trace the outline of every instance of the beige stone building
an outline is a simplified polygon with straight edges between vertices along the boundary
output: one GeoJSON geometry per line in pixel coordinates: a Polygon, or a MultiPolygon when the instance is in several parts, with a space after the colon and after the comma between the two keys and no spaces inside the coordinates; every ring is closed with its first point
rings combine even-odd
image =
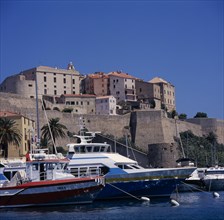
{"type": "Polygon", "coordinates": [[[109,79],[108,75],[107,75],[102,72],[95,72],[97,73],[87,75],[82,81],[81,85],[82,89],[81,92],[85,94],[94,94],[98,96],[104,96],[109,94],[109,79]]]}
{"type": "Polygon", "coordinates": [[[61,95],[60,99],[58,103],[60,106],[60,107],[69,108],[73,109],[73,114],[95,114],[95,103],[96,97],[95,95],[87,94],[64,94],[66,95],[61,95]],[[62,104],[64,105],[61,105],[62,104]]]}
{"type": "Polygon", "coordinates": [[[160,86],[161,98],[161,104],[166,108],[168,112],[172,112],[170,111],[176,110],[175,92],[175,87],[170,83],[161,78],[157,77],[156,77],[149,81],[149,82],[153,84],[159,85],[160,86]]]}
{"type": "MultiPolygon", "coordinates": [[[[15,121],[15,128],[19,130],[22,138],[21,140],[21,144],[18,146],[13,145],[15,144],[10,143],[8,147],[8,158],[23,157],[26,155],[26,154],[30,149],[32,138],[35,134],[35,124],[34,120],[32,120],[26,117],[25,116],[10,112],[9,112],[4,111],[0,112],[0,117],[7,117],[7,118],[15,121]]],[[[4,157],[5,155],[5,153],[2,148],[1,151],[0,157],[4,157]]]]}
{"type": "Polygon", "coordinates": [[[136,89],[136,93],[137,99],[140,103],[140,108],[143,109],[151,109],[149,108],[157,109],[157,110],[161,109],[161,100],[160,91],[160,87],[159,85],[143,81],[143,80],[138,79],[135,81],[136,89]]]}
{"type": "Polygon", "coordinates": [[[0,86],[0,91],[5,92],[15,93],[23,96],[24,97],[35,98],[37,93],[39,98],[45,95],[56,95],[60,96],[62,94],[80,94],[80,81],[82,77],[78,71],[77,72],[71,62],[69,64],[67,69],[62,69],[43,66],[36,67],[28,70],[23,71],[20,73],[6,78],[0,86]],[[35,89],[37,84],[37,90],[35,89]]]}
{"type": "Polygon", "coordinates": [[[109,78],[109,82],[110,94],[111,95],[115,97],[117,101],[117,103],[120,101],[136,101],[136,95],[135,80],[136,78],[126,73],[123,73],[118,71],[116,72],[112,72],[108,73],[109,78]]]}
{"type": "Polygon", "coordinates": [[[97,97],[96,98],[96,114],[99,115],[116,115],[116,98],[112,96],[99,96],[97,97]]]}

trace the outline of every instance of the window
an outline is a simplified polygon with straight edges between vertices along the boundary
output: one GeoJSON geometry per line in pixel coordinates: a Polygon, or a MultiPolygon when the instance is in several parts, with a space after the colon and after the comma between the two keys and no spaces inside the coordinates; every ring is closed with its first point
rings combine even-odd
{"type": "Polygon", "coordinates": [[[30,87],[32,87],[32,84],[27,85],[30,87]]]}
{"type": "Polygon", "coordinates": [[[54,83],[56,83],[56,77],[54,77],[54,83]]]}
{"type": "Polygon", "coordinates": [[[54,95],[57,95],[57,90],[54,90],[54,95]]]}
{"type": "Polygon", "coordinates": [[[44,86],[45,87],[47,87],[46,83],[44,86]]]}
{"type": "Polygon", "coordinates": [[[47,89],[44,89],[44,94],[47,94],[47,89]]]}
{"type": "Polygon", "coordinates": [[[76,101],[76,105],[79,105],[79,103],[80,102],[76,101]]]}
{"type": "Polygon", "coordinates": [[[83,105],[83,101],[81,101],[81,105],[83,105]]]}
{"type": "Polygon", "coordinates": [[[66,83],[66,78],[65,79],[64,77],[63,82],[66,83]]]}
{"type": "Polygon", "coordinates": [[[56,75],[56,73],[53,74],[56,75]]]}
{"type": "Polygon", "coordinates": [[[46,76],[44,76],[44,82],[48,81],[47,80],[46,76]]]}
{"type": "Polygon", "coordinates": [[[64,91],[64,94],[66,94],[66,91],[64,91]]]}
{"type": "Polygon", "coordinates": [[[72,80],[73,84],[75,84],[75,79],[72,80]]]}
{"type": "Polygon", "coordinates": [[[91,104],[89,103],[91,102],[87,101],[87,105],[91,104]]]}

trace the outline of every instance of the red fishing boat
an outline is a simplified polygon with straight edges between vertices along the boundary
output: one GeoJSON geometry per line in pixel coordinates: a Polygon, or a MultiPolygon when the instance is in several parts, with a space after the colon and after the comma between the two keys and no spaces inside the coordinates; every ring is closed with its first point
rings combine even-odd
{"type": "Polygon", "coordinates": [[[69,173],[66,168],[69,161],[64,158],[58,158],[57,156],[49,157],[45,153],[33,155],[33,160],[27,161],[26,164],[26,169],[18,171],[10,181],[5,181],[0,187],[0,208],[11,207],[41,206],[52,205],[77,204],[91,203],[104,186],[104,180],[102,176],[93,177],[89,176],[78,178],[69,173]]]}

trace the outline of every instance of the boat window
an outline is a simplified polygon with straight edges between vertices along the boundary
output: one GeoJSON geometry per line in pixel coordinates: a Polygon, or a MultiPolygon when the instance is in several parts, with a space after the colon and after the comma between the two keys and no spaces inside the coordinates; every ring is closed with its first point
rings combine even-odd
{"type": "Polygon", "coordinates": [[[123,169],[133,169],[131,166],[125,165],[124,165],[123,169]]]}
{"type": "Polygon", "coordinates": [[[37,171],[38,169],[38,164],[32,164],[32,169],[33,171],[37,171]]]}
{"type": "Polygon", "coordinates": [[[87,172],[87,167],[80,167],[80,176],[86,176],[87,172]]]}
{"type": "Polygon", "coordinates": [[[130,166],[125,164],[118,164],[117,166],[122,169],[134,169],[130,166]]]}
{"type": "Polygon", "coordinates": [[[85,146],[80,146],[80,153],[84,153],[85,151],[85,146]]]}
{"type": "Polygon", "coordinates": [[[118,165],[119,168],[123,169],[123,165],[118,165]]]}
{"type": "Polygon", "coordinates": [[[78,175],[78,168],[71,168],[70,170],[71,174],[75,176],[76,178],[78,175]]]}
{"type": "Polygon", "coordinates": [[[99,152],[100,151],[100,147],[98,146],[94,146],[93,152],[99,152]]]}
{"type": "Polygon", "coordinates": [[[213,174],[224,174],[224,171],[220,170],[216,170],[212,171],[206,171],[207,176],[208,175],[213,174]]]}
{"type": "Polygon", "coordinates": [[[49,170],[53,170],[55,168],[56,164],[54,163],[51,163],[47,164],[47,169],[49,170]]]}
{"type": "Polygon", "coordinates": [[[141,168],[135,165],[132,165],[132,167],[136,169],[140,169],[141,168]]]}
{"type": "Polygon", "coordinates": [[[63,163],[58,163],[57,165],[57,169],[60,170],[63,168],[63,163]]]}
{"type": "Polygon", "coordinates": [[[87,146],[86,148],[86,152],[92,152],[92,146],[87,146]]]}
{"type": "Polygon", "coordinates": [[[105,146],[101,146],[100,152],[105,152],[105,146]]]}
{"type": "Polygon", "coordinates": [[[100,174],[99,170],[100,172],[99,167],[89,167],[89,174],[92,175],[99,175],[100,174]]]}

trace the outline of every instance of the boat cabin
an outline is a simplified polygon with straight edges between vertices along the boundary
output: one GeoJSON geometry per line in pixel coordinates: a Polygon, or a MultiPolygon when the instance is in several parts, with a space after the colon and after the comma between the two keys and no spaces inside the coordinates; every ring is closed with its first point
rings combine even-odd
{"type": "Polygon", "coordinates": [[[57,160],[59,159],[44,160],[40,159],[38,160],[36,160],[28,161],[26,167],[26,173],[28,177],[31,181],[35,181],[52,180],[59,178],[57,177],[67,172],[66,170],[68,162],[68,160],[66,159],[57,160]]]}

